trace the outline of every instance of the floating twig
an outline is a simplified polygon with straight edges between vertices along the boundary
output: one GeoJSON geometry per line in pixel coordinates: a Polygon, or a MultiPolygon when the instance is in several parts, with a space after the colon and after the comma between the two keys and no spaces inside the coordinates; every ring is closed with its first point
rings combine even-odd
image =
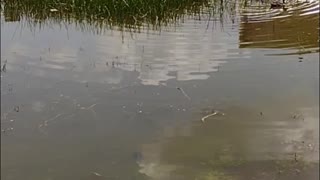
{"type": "Polygon", "coordinates": [[[218,114],[218,111],[216,111],[212,113],[201,118],[201,121],[204,122],[205,120],[206,119],[210,117],[218,114]]]}
{"type": "Polygon", "coordinates": [[[79,109],[91,111],[93,114],[95,118],[97,118],[97,114],[94,110],[93,107],[94,107],[98,104],[96,103],[93,104],[87,107],[82,107],[79,109]]]}
{"type": "Polygon", "coordinates": [[[48,126],[48,123],[55,120],[62,115],[64,114],[57,114],[56,116],[44,121],[44,123],[39,125],[39,129],[40,128],[47,126],[48,126]]]}
{"type": "Polygon", "coordinates": [[[177,88],[188,100],[192,100],[191,99],[182,88],[178,87],[177,88]]]}

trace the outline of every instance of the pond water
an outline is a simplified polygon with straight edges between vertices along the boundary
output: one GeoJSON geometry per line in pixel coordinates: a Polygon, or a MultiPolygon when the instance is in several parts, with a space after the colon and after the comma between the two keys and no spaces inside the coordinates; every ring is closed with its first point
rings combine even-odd
{"type": "Polygon", "coordinates": [[[319,1],[293,3],[287,11],[266,8],[257,3],[212,17],[205,13],[195,16],[186,16],[178,23],[152,30],[145,27],[139,31],[108,29],[101,30],[71,22],[65,23],[48,20],[39,24],[33,24],[26,18],[22,17],[16,22],[1,13],[1,179],[6,180],[79,180],[110,179],[131,180],[135,179],[174,180],[247,180],[251,179],[268,180],[315,180],[319,178],[319,1]]]}

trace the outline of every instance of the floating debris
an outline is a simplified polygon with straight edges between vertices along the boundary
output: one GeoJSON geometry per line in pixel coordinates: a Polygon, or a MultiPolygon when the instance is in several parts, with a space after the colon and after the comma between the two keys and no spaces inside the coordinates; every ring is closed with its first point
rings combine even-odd
{"type": "Polygon", "coordinates": [[[79,106],[81,110],[87,110],[92,112],[95,118],[97,117],[97,114],[93,108],[98,104],[96,103],[93,104],[87,107],[80,106],[80,104],[78,104],[78,108],[79,106]]]}
{"type": "Polygon", "coordinates": [[[210,117],[218,114],[218,111],[214,111],[214,112],[201,118],[201,121],[204,122],[205,120],[206,119],[210,117]]]}
{"type": "Polygon", "coordinates": [[[182,88],[178,87],[177,88],[188,100],[192,100],[191,99],[182,88]]]}
{"type": "Polygon", "coordinates": [[[39,125],[38,127],[40,128],[48,126],[48,123],[54,121],[58,118],[64,114],[57,114],[56,116],[44,121],[44,123],[39,125]]]}
{"type": "Polygon", "coordinates": [[[91,172],[92,174],[96,176],[103,177],[102,175],[96,172],[91,172]]]}
{"type": "Polygon", "coordinates": [[[6,72],[6,68],[7,60],[5,60],[4,63],[3,67],[1,69],[2,72],[6,72]]]}

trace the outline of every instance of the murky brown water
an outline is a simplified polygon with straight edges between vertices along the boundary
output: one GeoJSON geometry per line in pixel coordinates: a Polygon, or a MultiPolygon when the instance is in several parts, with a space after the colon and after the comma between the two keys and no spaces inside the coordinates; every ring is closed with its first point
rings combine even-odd
{"type": "Polygon", "coordinates": [[[1,179],[8,180],[120,179],[191,180],[247,180],[251,179],[268,180],[312,180],[319,179],[319,35],[319,0],[290,6],[287,12],[258,7],[256,3],[243,10],[238,10],[232,15],[225,13],[222,19],[202,15],[201,19],[187,16],[180,25],[165,27],[160,31],[144,30],[139,33],[122,32],[115,30],[107,30],[103,33],[84,32],[75,24],[68,24],[66,28],[54,22],[31,29],[25,20],[10,22],[1,17],[1,60],[2,64],[1,83],[1,179]]]}

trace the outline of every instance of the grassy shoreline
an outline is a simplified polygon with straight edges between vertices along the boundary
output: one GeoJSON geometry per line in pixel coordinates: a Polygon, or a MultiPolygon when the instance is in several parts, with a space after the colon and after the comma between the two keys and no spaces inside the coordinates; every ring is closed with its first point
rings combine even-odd
{"type": "Polygon", "coordinates": [[[17,21],[24,17],[26,17],[35,21],[41,21],[50,19],[81,22],[89,23],[104,22],[112,26],[140,26],[145,23],[154,26],[159,26],[168,24],[176,21],[186,14],[199,14],[206,7],[210,7],[210,0],[1,0],[2,5],[1,10],[7,22],[8,21],[17,21]]]}

